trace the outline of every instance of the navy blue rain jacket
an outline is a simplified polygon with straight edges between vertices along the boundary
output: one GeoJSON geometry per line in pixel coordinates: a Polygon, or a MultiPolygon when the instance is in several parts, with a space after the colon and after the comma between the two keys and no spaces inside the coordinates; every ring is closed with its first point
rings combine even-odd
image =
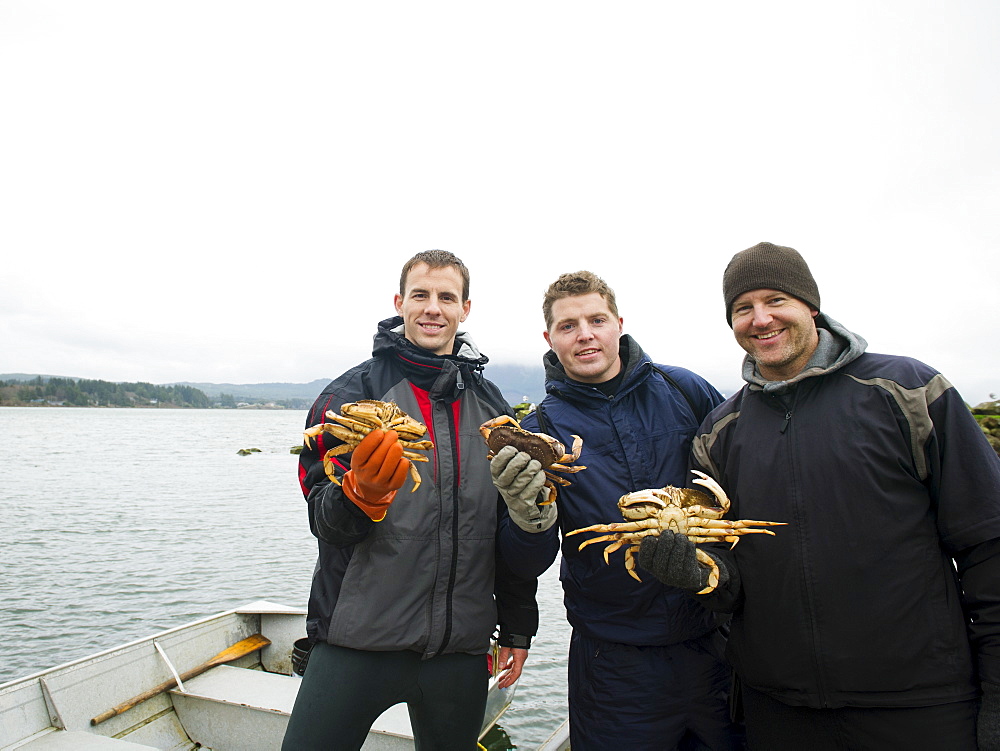
{"type": "MultiPolygon", "coordinates": [[[[703,417],[724,399],[708,382],[689,370],[671,366],[655,366],[634,340],[625,334],[620,341],[625,374],[617,394],[610,398],[596,388],[569,380],[553,351],[545,355],[547,395],[540,406],[544,426],[540,426],[537,410],[521,423],[526,430],[544,432],[571,446],[573,433],[584,437],[583,452],[577,463],[588,467],[583,472],[562,475],[573,484],[558,490],[559,527],[563,535],[561,577],[568,620],[573,627],[596,639],[634,645],[669,645],[704,635],[718,625],[719,618],[684,592],[664,585],[637,567],[642,583],[633,579],[624,568],[624,547],[610,554],[610,566],[602,557],[607,543],[595,543],[579,551],[579,544],[596,535],[589,533],[565,537],[566,532],[586,526],[623,521],[616,502],[625,492],[666,486],[691,487],[688,463],[692,439],[703,417]],[[683,391],[671,384],[658,369],[668,374],[683,391]]],[[[545,538],[550,546],[550,561],[555,559],[559,544],[553,527],[545,538]]]]}

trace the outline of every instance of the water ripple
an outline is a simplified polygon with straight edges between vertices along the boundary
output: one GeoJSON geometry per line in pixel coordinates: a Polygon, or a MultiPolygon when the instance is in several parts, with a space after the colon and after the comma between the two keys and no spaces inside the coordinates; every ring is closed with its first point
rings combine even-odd
{"type": "MultiPolygon", "coordinates": [[[[288,452],[301,438],[303,411],[169,410],[0,408],[0,465],[3,469],[0,512],[6,537],[0,551],[0,683],[260,598],[305,607],[316,551],[295,473],[297,458],[288,452]],[[253,446],[262,453],[238,457],[238,449],[253,446]],[[53,427],[64,440],[53,443],[53,427]]],[[[566,715],[565,683],[568,634],[556,568],[544,575],[538,589],[542,625],[503,727],[516,747],[531,748],[542,742],[566,715]]]]}

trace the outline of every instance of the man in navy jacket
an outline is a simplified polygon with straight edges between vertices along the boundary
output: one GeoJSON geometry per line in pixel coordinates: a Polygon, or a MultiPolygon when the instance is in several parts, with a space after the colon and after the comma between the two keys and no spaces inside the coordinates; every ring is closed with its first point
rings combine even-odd
{"type": "MultiPolygon", "coordinates": [[[[581,527],[623,520],[616,504],[621,495],[640,489],[688,485],[687,463],[692,438],[703,417],[723,399],[703,378],[681,367],[655,365],[630,336],[624,334],[613,290],[592,272],[562,274],[547,290],[543,306],[549,350],[545,357],[547,397],[521,424],[527,430],[549,434],[569,447],[573,434],[583,437],[582,472],[564,475],[573,484],[559,487],[555,504],[536,506],[547,491],[540,463],[508,446],[492,461],[493,480],[509,504],[513,520],[534,515],[540,528],[553,523],[558,508],[558,525],[521,539],[533,545],[548,545],[551,561],[559,551],[558,535],[581,527]],[[525,513],[515,514],[517,503],[523,504],[525,513]]],[[[722,658],[725,641],[718,628],[723,620],[676,588],[665,586],[647,574],[639,582],[627,573],[620,551],[607,565],[601,544],[579,549],[583,537],[564,538],[561,575],[568,618],[573,628],[569,659],[569,700],[571,743],[574,751],[604,751],[617,747],[643,749],[735,749],[727,702],[730,673],[722,658]]]]}

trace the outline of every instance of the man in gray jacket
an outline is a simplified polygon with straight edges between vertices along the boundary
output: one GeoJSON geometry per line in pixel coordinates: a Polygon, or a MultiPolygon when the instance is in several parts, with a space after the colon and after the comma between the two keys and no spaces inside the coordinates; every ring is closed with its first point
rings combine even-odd
{"type": "Polygon", "coordinates": [[[324,422],[328,410],[339,412],[343,404],[365,399],[390,401],[429,429],[426,437],[433,442],[419,488],[406,488],[409,465],[395,430],[374,430],[349,454],[326,454],[341,441],[321,432],[300,454],[299,479],[308,504],[310,529],[318,539],[319,556],[310,591],[307,633],[314,645],[284,739],[285,751],[353,751],[360,748],[374,720],[388,707],[405,701],[418,747],[438,751],[468,751],[474,748],[483,722],[488,680],[487,655],[493,630],[499,630],[500,687],[510,686],[518,677],[537,626],[536,579],[517,576],[507,567],[503,548],[514,538],[537,531],[514,511],[514,520],[494,487],[478,426],[510,410],[497,388],[481,374],[487,361],[461,327],[470,310],[468,269],[455,255],[442,251],[424,251],[404,265],[394,303],[398,315],[379,323],[372,358],[347,371],[325,388],[308,415],[307,428],[324,422]]]}
{"type": "MultiPolygon", "coordinates": [[[[727,318],[746,356],[742,372],[747,384],[706,418],[693,441],[693,466],[716,478],[732,500],[730,518],[787,522],[771,537],[744,538],[737,546],[704,546],[722,573],[715,591],[692,596],[710,608],[734,614],[727,653],[741,681],[748,743],[753,749],[943,749],[969,751],[979,749],[997,749],[1000,714],[1000,463],[959,394],[939,372],[912,358],[866,353],[866,342],[821,311],[819,289],[804,259],[792,248],[762,243],[734,255],[722,279],[727,318]]],[[[665,582],[695,593],[706,589],[708,568],[696,560],[694,546],[683,535],[667,532],[642,541],[638,564],[665,582]]]]}

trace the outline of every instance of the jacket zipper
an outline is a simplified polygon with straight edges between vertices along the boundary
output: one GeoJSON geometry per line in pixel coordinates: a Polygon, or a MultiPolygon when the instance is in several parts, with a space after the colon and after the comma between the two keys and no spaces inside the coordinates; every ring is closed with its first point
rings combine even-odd
{"type": "MultiPolygon", "coordinates": [[[[805,590],[804,595],[813,646],[814,671],[816,679],[816,688],[821,707],[830,707],[826,687],[824,663],[820,656],[820,638],[814,603],[813,584],[804,567],[801,575],[805,590]]],[[[799,491],[801,487],[799,479],[798,449],[797,440],[788,436],[789,468],[793,481],[796,514],[801,517],[805,511],[802,507],[802,499],[799,491]]],[[[799,394],[800,385],[791,393],[791,405],[779,396],[774,397],[785,411],[782,425],[779,432],[784,435],[788,428],[799,394]]],[[[808,548],[800,542],[804,562],[808,548]]]]}
{"type": "Polygon", "coordinates": [[[437,653],[442,653],[449,642],[453,626],[453,601],[454,589],[457,576],[458,552],[457,547],[459,520],[459,465],[457,429],[449,413],[449,405],[440,401],[435,407],[443,413],[445,423],[448,428],[450,443],[449,447],[452,454],[452,462],[455,469],[453,473],[452,500],[451,551],[445,606],[445,627],[437,653]]]}

